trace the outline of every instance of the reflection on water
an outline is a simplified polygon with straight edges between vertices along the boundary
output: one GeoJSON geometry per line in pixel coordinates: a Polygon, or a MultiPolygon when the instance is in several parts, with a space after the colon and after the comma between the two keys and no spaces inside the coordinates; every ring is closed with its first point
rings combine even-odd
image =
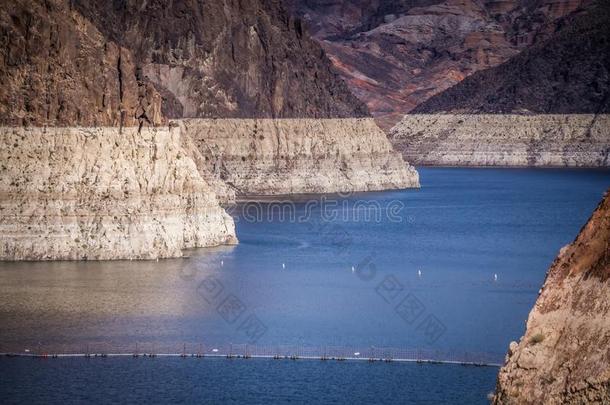
{"type": "Polygon", "coordinates": [[[423,189],[366,194],[326,201],[337,211],[362,209],[358,200],[376,201],[383,210],[391,210],[398,200],[403,206],[399,221],[369,221],[339,216],[331,221],[321,221],[324,206],[309,207],[304,200],[294,205],[299,214],[311,212],[310,220],[303,222],[264,218],[259,223],[248,222],[239,208],[234,209],[240,245],[186,252],[190,258],[145,262],[126,261],[102,262],[0,263],[0,351],[22,351],[26,346],[78,350],[85,344],[106,344],[127,348],[136,343],[181,347],[182,342],[243,343],[253,337],[244,322],[259,321],[259,344],[364,345],[435,348],[503,353],[509,342],[519,337],[546,270],[559,248],[572,240],[610,184],[608,171],[425,169],[421,171],[423,189]],[[430,320],[443,332],[433,340],[427,332],[430,320]]]}

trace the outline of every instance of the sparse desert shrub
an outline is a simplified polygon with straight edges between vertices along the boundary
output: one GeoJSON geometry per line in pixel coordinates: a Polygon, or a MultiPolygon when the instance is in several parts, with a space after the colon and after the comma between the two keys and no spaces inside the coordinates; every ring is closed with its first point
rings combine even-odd
{"type": "Polygon", "coordinates": [[[530,338],[530,343],[535,345],[536,344],[541,343],[544,339],[544,335],[541,333],[537,333],[530,338]]]}

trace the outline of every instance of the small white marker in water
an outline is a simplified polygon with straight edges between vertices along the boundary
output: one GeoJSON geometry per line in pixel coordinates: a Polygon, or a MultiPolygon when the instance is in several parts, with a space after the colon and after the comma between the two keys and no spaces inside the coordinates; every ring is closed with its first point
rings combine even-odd
{"type": "Polygon", "coordinates": [[[496,274],[494,274],[494,281],[497,281],[498,279],[498,275],[496,274]]]}
{"type": "Polygon", "coordinates": [[[282,263],[282,268],[285,269],[286,268],[285,263],[282,263]]]}
{"type": "Polygon", "coordinates": [[[220,263],[221,265],[222,268],[224,266],[224,262],[222,259],[220,263]]]}
{"type": "Polygon", "coordinates": [[[422,273],[421,269],[418,269],[418,277],[421,278],[422,274],[422,273]]]}
{"type": "Polygon", "coordinates": [[[216,353],[217,351],[218,353],[218,349],[212,349],[212,352],[216,353]]]}
{"type": "Polygon", "coordinates": [[[360,356],[360,352],[355,352],[354,355],[356,356],[360,356]]]}
{"type": "Polygon", "coordinates": [[[353,272],[355,272],[355,268],[353,265],[351,268],[352,273],[353,272]]]}

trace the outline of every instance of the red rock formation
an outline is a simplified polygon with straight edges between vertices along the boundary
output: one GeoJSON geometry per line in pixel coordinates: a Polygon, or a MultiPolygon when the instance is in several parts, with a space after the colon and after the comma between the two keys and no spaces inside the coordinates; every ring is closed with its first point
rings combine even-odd
{"type": "Polygon", "coordinates": [[[533,43],[545,38],[554,31],[556,19],[589,2],[588,0],[467,0],[371,1],[352,0],[345,2],[335,1],[287,0],[294,11],[304,19],[356,96],[367,103],[369,109],[382,127],[388,129],[406,113],[430,97],[456,84],[474,72],[498,65],[533,43]]]}
{"type": "Polygon", "coordinates": [[[553,114],[588,113],[595,114],[610,113],[610,30],[610,2],[600,1],[580,13],[574,14],[562,21],[561,27],[552,35],[527,49],[501,65],[472,75],[457,85],[433,97],[416,107],[412,112],[423,113],[532,113],[553,114]]]}

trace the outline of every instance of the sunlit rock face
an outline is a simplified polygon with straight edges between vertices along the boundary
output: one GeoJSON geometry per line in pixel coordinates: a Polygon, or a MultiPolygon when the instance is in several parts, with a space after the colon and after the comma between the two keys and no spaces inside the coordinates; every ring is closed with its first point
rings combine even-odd
{"type": "Polygon", "coordinates": [[[195,163],[181,145],[179,128],[151,128],[146,129],[104,127],[40,128],[0,127],[0,260],[57,260],[150,259],[182,256],[182,249],[236,243],[233,220],[220,206],[212,189],[199,175],[195,163]]]}
{"type": "Polygon", "coordinates": [[[547,274],[544,285],[528,318],[526,331],[519,343],[511,343],[504,367],[499,372],[494,404],[606,404],[610,402],[610,192],[605,197],[573,243],[562,248],[547,274]]]}
{"type": "Polygon", "coordinates": [[[589,4],[590,0],[510,0],[502,1],[448,0],[444,1],[434,0],[320,1],[286,0],[293,12],[302,17],[315,38],[319,41],[354,94],[364,101],[380,126],[386,131],[399,121],[403,115],[432,96],[453,86],[475,72],[499,65],[526,48],[547,38],[563,22],[562,18],[589,4]]]}
{"type": "MultiPolygon", "coordinates": [[[[235,200],[235,190],[212,172],[191,139],[168,121],[172,118],[195,117],[273,117],[320,118],[369,116],[365,105],[351,94],[317,43],[309,38],[300,20],[289,16],[278,1],[262,0],[239,2],[224,0],[200,2],[185,1],[131,0],[122,2],[65,0],[18,0],[0,3],[0,114],[2,157],[0,189],[0,260],[97,259],[148,259],[179,256],[183,248],[235,242],[233,223],[218,203],[235,200]]],[[[385,171],[386,160],[360,168],[353,181],[356,189],[406,185],[407,170],[398,154],[379,155],[392,163],[398,174],[386,181],[368,181],[378,175],[365,170],[385,171]]],[[[344,161],[327,159],[319,176],[331,178],[345,168],[333,165],[344,161]]],[[[269,169],[259,182],[292,181],[269,169]]],[[[345,183],[329,181],[320,190],[337,192],[346,189],[345,183]]],[[[239,160],[230,170],[241,174],[249,169],[239,160]]],[[[382,147],[389,147],[388,139],[382,138],[382,147]]]]}
{"type": "Polygon", "coordinates": [[[397,189],[419,187],[418,173],[402,159],[399,153],[395,152],[384,134],[371,118],[357,119],[187,119],[178,121],[183,131],[195,144],[207,171],[230,186],[238,195],[251,198],[255,195],[271,195],[301,193],[325,193],[397,189]]]}
{"type": "Polygon", "coordinates": [[[476,166],[541,166],[564,167],[610,167],[610,114],[543,114],[527,115],[505,114],[408,114],[390,132],[390,139],[396,149],[402,152],[405,159],[419,165],[476,166]]]}

